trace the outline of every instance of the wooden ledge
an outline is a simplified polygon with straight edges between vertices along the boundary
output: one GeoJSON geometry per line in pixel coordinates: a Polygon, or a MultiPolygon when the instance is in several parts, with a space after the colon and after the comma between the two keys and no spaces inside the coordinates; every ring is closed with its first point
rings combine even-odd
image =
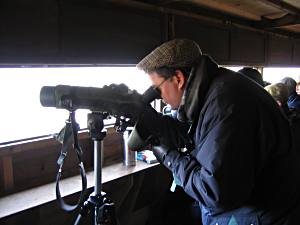
{"type": "MultiPolygon", "coordinates": [[[[13,194],[0,198],[0,219],[40,205],[56,200],[55,187],[55,182],[20,192],[13,194]]],[[[128,167],[124,166],[123,163],[119,163],[108,166],[102,169],[102,183],[106,183],[113,180],[135,173],[157,165],[159,163],[153,164],[148,164],[144,162],[137,161],[136,166],[132,166],[128,167]]],[[[76,176],[61,180],[60,185],[62,196],[67,196],[81,191],[81,176],[76,176]]],[[[93,171],[87,173],[87,187],[89,188],[94,186],[94,175],[93,171]]]]}

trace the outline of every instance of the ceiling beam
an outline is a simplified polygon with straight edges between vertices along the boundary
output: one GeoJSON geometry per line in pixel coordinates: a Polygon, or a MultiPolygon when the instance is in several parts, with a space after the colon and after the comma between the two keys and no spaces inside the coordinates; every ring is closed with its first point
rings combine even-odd
{"type": "Polygon", "coordinates": [[[180,2],[183,0],[165,0],[164,1],[160,1],[160,2],[156,4],[158,5],[162,5],[160,6],[171,4],[176,2],[180,2]]]}
{"type": "Polygon", "coordinates": [[[300,9],[281,0],[259,0],[259,1],[271,6],[276,7],[278,9],[280,9],[290,14],[297,15],[299,15],[300,13],[300,9]]]}
{"type": "MultiPolygon", "coordinates": [[[[238,22],[236,21],[234,22],[228,19],[212,17],[188,11],[169,8],[162,6],[154,5],[134,0],[100,0],[105,1],[114,4],[131,7],[143,10],[165,14],[169,14],[177,16],[181,16],[198,20],[207,24],[213,24],[219,26],[232,26],[263,33],[267,33],[285,36],[286,37],[294,37],[300,39],[300,35],[295,32],[291,32],[283,30],[278,30],[273,27],[274,31],[263,28],[268,25],[261,22],[262,21],[248,22],[246,24],[240,21],[238,22]]],[[[258,0],[261,1],[266,1],[264,0],[258,0]]]]}
{"type": "Polygon", "coordinates": [[[279,18],[275,19],[269,19],[265,17],[262,17],[262,27],[265,28],[276,28],[280,27],[293,25],[300,24],[300,16],[296,15],[287,14],[279,18]]]}

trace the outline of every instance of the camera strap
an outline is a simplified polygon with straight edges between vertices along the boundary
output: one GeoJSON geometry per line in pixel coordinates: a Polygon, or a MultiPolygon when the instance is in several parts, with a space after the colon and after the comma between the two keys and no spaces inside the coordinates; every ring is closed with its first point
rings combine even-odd
{"type": "Polygon", "coordinates": [[[69,212],[73,211],[80,207],[84,200],[84,195],[87,188],[87,180],[84,166],[82,160],[82,151],[79,145],[78,138],[78,125],[75,120],[75,111],[70,111],[69,119],[67,120],[65,127],[61,130],[56,139],[62,143],[61,153],[57,161],[59,168],[56,179],[56,196],[62,209],[69,212]],[[78,202],[74,205],[70,205],[65,202],[62,197],[60,191],[59,182],[61,178],[62,174],[63,164],[66,157],[69,149],[72,148],[72,144],[78,159],[78,165],[80,169],[80,173],[82,182],[82,188],[78,202]]]}

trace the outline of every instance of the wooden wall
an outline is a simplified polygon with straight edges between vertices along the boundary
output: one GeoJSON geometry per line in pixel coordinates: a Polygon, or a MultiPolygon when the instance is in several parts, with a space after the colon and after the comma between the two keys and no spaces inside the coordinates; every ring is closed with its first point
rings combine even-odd
{"type": "MultiPolygon", "coordinates": [[[[194,201],[183,192],[181,188],[177,188],[175,194],[169,191],[172,180],[172,175],[167,169],[160,165],[130,175],[104,184],[102,189],[107,193],[107,197],[115,203],[115,211],[118,224],[143,225],[156,225],[160,224],[169,225],[175,225],[179,224],[192,225],[201,224],[200,219],[200,210],[194,205],[194,201]]],[[[11,216],[0,219],[0,225],[7,225],[28,224],[32,225],[58,225],[73,224],[80,210],[70,213],[64,212],[59,206],[57,201],[53,201],[48,203],[19,213],[11,216]]],[[[80,224],[92,224],[93,215],[89,214],[87,217],[83,217],[80,224]]],[[[78,193],[64,199],[69,203],[74,202],[78,199],[78,193]]],[[[89,189],[89,194],[93,190],[89,189]]]]}
{"type": "Polygon", "coordinates": [[[99,1],[87,1],[45,0],[39,1],[33,0],[24,2],[20,0],[1,2],[0,13],[0,63],[5,64],[21,64],[25,63],[36,64],[131,64],[136,62],[147,52],[151,50],[153,46],[159,44],[162,39],[162,15],[156,13],[152,14],[132,9],[125,9],[104,4],[99,1]]]}
{"type": "Polygon", "coordinates": [[[238,27],[230,23],[218,24],[184,16],[180,16],[169,14],[155,10],[150,10],[116,4],[104,3],[108,1],[80,0],[69,1],[65,0],[32,0],[28,1],[13,0],[1,2],[0,13],[0,66],[27,64],[57,64],[62,65],[71,64],[76,65],[89,64],[115,64],[135,64],[154,47],[167,40],[176,37],[184,37],[194,39],[199,43],[204,53],[210,54],[219,64],[236,65],[281,66],[300,66],[300,58],[299,54],[300,40],[255,30],[250,30],[240,26],[238,27]]]}
{"type": "Polygon", "coordinates": [[[175,37],[182,38],[188,38],[196,40],[202,48],[203,52],[212,56],[218,63],[226,65],[244,65],[267,66],[300,66],[299,51],[299,40],[269,33],[265,33],[248,29],[243,29],[230,24],[218,25],[208,25],[194,19],[181,17],[177,17],[175,24],[175,37]]]}
{"type": "MultiPolygon", "coordinates": [[[[46,139],[24,144],[11,145],[6,147],[1,148],[0,155],[0,196],[2,196],[55,181],[58,168],[57,164],[57,160],[60,154],[61,144],[57,141],[53,139],[46,139]]],[[[109,165],[113,163],[122,161],[123,138],[121,134],[116,132],[111,128],[104,139],[103,154],[103,166],[109,165]]],[[[93,143],[86,132],[79,135],[80,146],[81,146],[83,153],[83,160],[86,170],[89,171],[93,169],[93,143]]],[[[74,149],[69,149],[63,168],[63,177],[68,177],[81,174],[79,172],[77,158],[74,149]]]]}

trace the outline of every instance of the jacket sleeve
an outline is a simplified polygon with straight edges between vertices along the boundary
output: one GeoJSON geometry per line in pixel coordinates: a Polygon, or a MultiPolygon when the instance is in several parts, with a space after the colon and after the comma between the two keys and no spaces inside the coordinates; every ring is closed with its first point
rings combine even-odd
{"type": "Polygon", "coordinates": [[[191,141],[187,134],[188,132],[189,126],[187,123],[183,123],[169,116],[163,115],[157,112],[151,107],[147,107],[142,114],[137,122],[135,126],[135,132],[138,132],[140,137],[144,140],[150,140],[148,144],[158,144],[156,143],[152,143],[151,139],[157,139],[158,142],[162,141],[169,147],[175,148],[179,148],[184,146],[191,141]]]}
{"type": "Polygon", "coordinates": [[[195,149],[189,154],[185,155],[176,151],[169,151],[164,160],[164,165],[169,168],[180,181],[186,193],[202,203],[206,207],[212,209],[216,212],[230,209],[240,205],[248,200],[253,190],[257,167],[254,154],[255,150],[259,147],[255,141],[257,133],[257,121],[255,121],[255,107],[249,107],[248,103],[241,101],[235,101],[234,105],[226,103],[226,98],[216,98],[207,105],[200,116],[197,129],[195,136],[195,149]]]}

